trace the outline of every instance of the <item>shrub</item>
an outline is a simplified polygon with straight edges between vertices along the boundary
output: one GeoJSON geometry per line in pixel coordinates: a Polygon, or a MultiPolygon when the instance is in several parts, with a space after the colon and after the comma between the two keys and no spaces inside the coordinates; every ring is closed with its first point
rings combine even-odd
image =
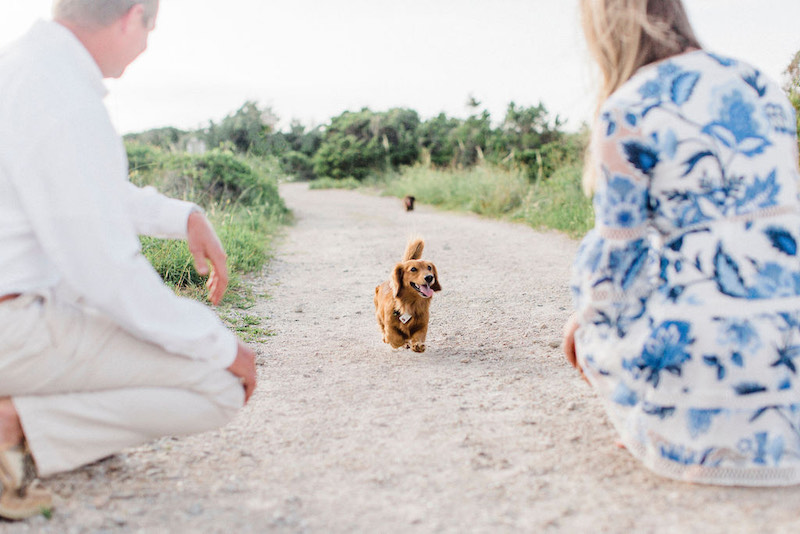
{"type": "MultiPolygon", "coordinates": [[[[217,148],[200,155],[192,155],[184,153],[171,154],[155,151],[143,152],[155,157],[155,161],[147,172],[136,171],[131,173],[131,180],[139,185],[152,185],[166,195],[194,202],[206,208],[225,202],[241,205],[266,207],[278,214],[286,214],[285,205],[279,195],[277,185],[279,165],[273,160],[267,160],[237,156],[232,152],[217,148]]],[[[139,150],[133,147],[133,151],[139,150]]]]}
{"type": "Polygon", "coordinates": [[[295,151],[287,151],[281,157],[281,167],[283,171],[299,180],[310,180],[316,177],[312,160],[309,156],[301,152],[295,151]]]}
{"type": "Polygon", "coordinates": [[[153,146],[139,143],[126,143],[126,149],[129,166],[129,173],[135,173],[146,174],[155,172],[159,169],[164,158],[165,153],[161,150],[153,146]]]}
{"type": "Polygon", "coordinates": [[[203,195],[217,202],[228,200],[248,205],[257,204],[268,193],[263,189],[270,187],[257,176],[250,165],[235,156],[230,152],[216,149],[190,159],[195,171],[196,184],[201,190],[203,195]]]}
{"type": "Polygon", "coordinates": [[[124,136],[126,143],[132,143],[154,147],[166,150],[175,150],[181,145],[182,141],[187,134],[185,131],[172,127],[162,127],[148,130],[140,133],[128,134],[124,136]]]}
{"type": "Polygon", "coordinates": [[[438,167],[443,167],[455,163],[456,151],[458,146],[458,142],[455,137],[455,130],[460,126],[461,120],[454,118],[448,118],[444,113],[440,113],[439,115],[424,122],[420,126],[418,131],[419,135],[419,142],[428,160],[423,163],[429,163],[438,167]]]}
{"type": "Polygon", "coordinates": [[[417,133],[420,121],[416,111],[396,108],[385,112],[377,113],[365,108],[358,112],[346,112],[332,119],[324,134],[321,144],[313,157],[313,171],[318,176],[327,176],[337,180],[351,176],[357,180],[362,180],[373,173],[415,163],[419,155],[419,147],[417,133]]]}
{"type": "Polygon", "coordinates": [[[339,179],[351,176],[357,179],[362,179],[375,170],[383,170],[385,158],[382,148],[374,139],[360,139],[354,135],[337,132],[329,135],[315,154],[313,158],[313,170],[317,176],[328,176],[335,179],[339,179]]]}

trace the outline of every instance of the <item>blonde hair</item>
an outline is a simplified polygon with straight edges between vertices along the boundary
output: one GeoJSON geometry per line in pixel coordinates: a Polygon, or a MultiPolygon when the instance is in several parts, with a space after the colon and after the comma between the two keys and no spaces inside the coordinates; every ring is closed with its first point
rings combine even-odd
{"type": "MultiPolygon", "coordinates": [[[[595,117],[596,124],[599,110],[603,103],[641,67],[700,46],[688,19],[681,0],[581,0],[581,17],[584,34],[590,53],[600,69],[602,76],[602,84],[598,93],[595,117]]],[[[596,172],[592,163],[591,145],[587,154],[584,176],[584,189],[589,193],[593,190],[596,172]]]]}
{"type": "Polygon", "coordinates": [[[144,22],[148,25],[150,20],[156,16],[159,5],[159,0],[54,0],[52,10],[53,19],[69,21],[82,26],[99,27],[105,27],[113,23],[129,11],[134,5],[141,4],[144,8],[144,22]]]}

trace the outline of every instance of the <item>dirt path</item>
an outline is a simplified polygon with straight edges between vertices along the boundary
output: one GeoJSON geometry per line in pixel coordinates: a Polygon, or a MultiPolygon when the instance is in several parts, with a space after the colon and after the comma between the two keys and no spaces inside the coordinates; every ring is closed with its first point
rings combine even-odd
{"type": "Polygon", "coordinates": [[[797,532],[799,489],[761,490],[691,486],[652,476],[614,445],[614,436],[594,396],[560,356],[560,331],[569,309],[568,268],[578,243],[558,235],[537,233],[524,226],[435,211],[422,205],[412,213],[403,212],[399,200],[339,191],[308,191],[304,185],[284,185],[281,192],[297,218],[259,287],[270,296],[250,312],[264,316],[275,335],[259,347],[261,385],[249,407],[223,431],[180,440],[166,439],[47,482],[58,492],[58,509],[51,522],[41,518],[19,525],[0,524],[0,532],[452,533],[557,532],[665,532],[670,533],[797,532]],[[444,290],[434,297],[427,352],[395,351],[382,344],[373,313],[372,292],[399,259],[410,234],[421,234],[426,240],[425,258],[436,263],[444,290]]]}

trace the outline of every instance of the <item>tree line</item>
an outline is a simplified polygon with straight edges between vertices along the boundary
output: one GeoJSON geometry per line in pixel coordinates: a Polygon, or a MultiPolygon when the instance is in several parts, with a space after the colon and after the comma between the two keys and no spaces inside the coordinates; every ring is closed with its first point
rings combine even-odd
{"type": "Polygon", "coordinates": [[[320,126],[309,128],[294,120],[285,131],[276,129],[278,118],[271,109],[250,100],[217,123],[210,121],[207,127],[192,131],[185,131],[170,127],[125,136],[126,141],[157,146],[168,150],[227,148],[235,152],[258,157],[276,157],[284,172],[302,179],[330,178],[336,180],[351,178],[362,181],[369,176],[417,164],[441,168],[468,168],[483,162],[523,170],[531,180],[540,180],[549,176],[560,166],[580,161],[585,145],[585,128],[579,133],[565,132],[560,117],[551,118],[544,104],[526,107],[510,103],[502,120],[495,124],[489,111],[481,108],[481,103],[470,97],[468,104],[470,112],[467,118],[450,117],[443,113],[423,121],[415,110],[395,107],[386,111],[373,111],[365,107],[359,111],[346,111],[320,126]]]}
{"type": "MultiPolygon", "coordinates": [[[[210,121],[207,127],[189,131],[168,127],[125,136],[126,141],[156,146],[171,150],[185,150],[222,148],[256,157],[273,157],[278,161],[283,172],[301,179],[312,180],[319,178],[364,180],[368,176],[418,164],[436,168],[467,169],[484,162],[507,168],[521,169],[533,183],[548,178],[560,167],[574,165],[582,160],[588,135],[585,124],[578,133],[565,132],[563,121],[557,116],[553,119],[544,105],[520,106],[511,101],[501,121],[494,121],[489,111],[481,108],[481,103],[470,97],[467,103],[470,115],[465,118],[450,117],[443,113],[424,120],[413,109],[393,108],[383,112],[364,108],[359,111],[346,111],[322,125],[310,128],[294,120],[285,131],[276,129],[279,119],[271,109],[250,100],[217,123],[210,121]]],[[[800,127],[800,50],[785,69],[784,90],[797,111],[797,120],[800,127]]]]}

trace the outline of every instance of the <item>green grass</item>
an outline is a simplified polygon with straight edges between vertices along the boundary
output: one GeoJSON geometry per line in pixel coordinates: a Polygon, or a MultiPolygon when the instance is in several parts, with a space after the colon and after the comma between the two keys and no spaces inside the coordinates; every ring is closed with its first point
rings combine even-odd
{"type": "Polygon", "coordinates": [[[482,165],[463,170],[438,170],[422,166],[407,167],[397,175],[388,179],[386,190],[389,194],[400,197],[407,195],[415,196],[418,202],[435,205],[446,209],[468,211],[485,215],[498,216],[509,213],[520,205],[528,190],[528,181],[521,172],[509,171],[496,167],[482,165]]]}
{"type": "Polygon", "coordinates": [[[261,342],[275,334],[262,325],[262,318],[254,315],[245,314],[234,315],[238,320],[234,329],[245,342],[261,342]]]}
{"type": "Polygon", "coordinates": [[[531,183],[522,171],[484,164],[467,169],[438,169],[422,166],[409,167],[386,177],[382,186],[385,194],[400,197],[407,195],[415,196],[418,202],[450,210],[466,211],[497,218],[507,218],[525,223],[537,229],[546,228],[564,232],[573,237],[581,235],[593,226],[593,214],[590,200],[581,191],[581,168],[579,164],[563,166],[546,179],[531,183]]]}
{"type": "Polygon", "coordinates": [[[594,226],[594,216],[591,201],[583,192],[581,186],[582,166],[578,165],[562,167],[546,180],[532,184],[528,194],[524,201],[517,211],[511,215],[514,220],[522,221],[535,228],[544,228],[553,229],[564,232],[573,237],[578,237],[584,234],[594,226]]]}
{"type": "MultiPolygon", "coordinates": [[[[247,208],[239,206],[225,207],[213,206],[206,214],[214,227],[228,257],[228,268],[231,275],[231,289],[239,289],[241,275],[257,272],[268,259],[272,241],[279,232],[286,220],[286,217],[278,217],[264,208],[254,207],[247,208]]],[[[196,271],[193,258],[185,241],[145,237],[141,237],[143,253],[168,285],[174,288],[202,287],[207,279],[196,271]]]]}

